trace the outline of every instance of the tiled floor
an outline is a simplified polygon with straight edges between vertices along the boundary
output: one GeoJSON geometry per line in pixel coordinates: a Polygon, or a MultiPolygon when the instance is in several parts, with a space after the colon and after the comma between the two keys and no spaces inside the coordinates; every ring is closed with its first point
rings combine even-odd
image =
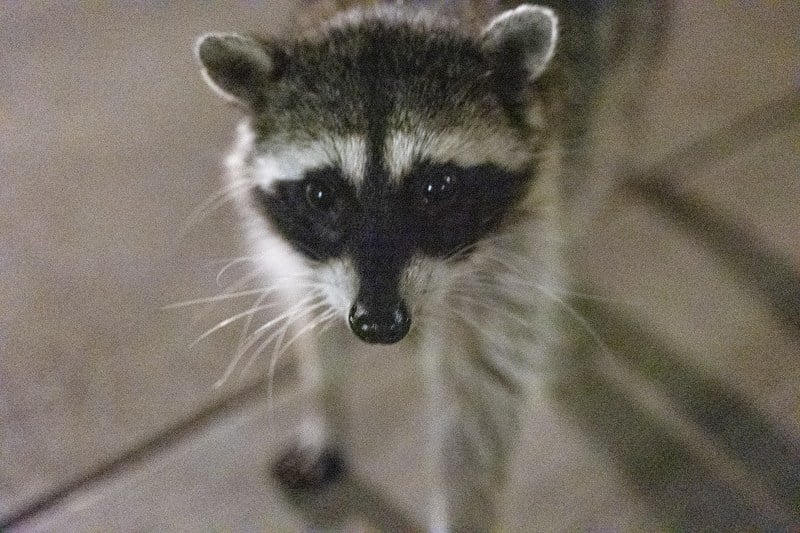
{"type": "MultiPolygon", "coordinates": [[[[182,235],[182,226],[218,186],[219,162],[230,140],[236,114],[220,105],[199,80],[190,52],[194,37],[203,31],[283,27],[290,16],[291,2],[272,2],[267,6],[205,4],[194,8],[93,3],[78,6],[17,4],[0,11],[0,262],[0,529],[57,531],[298,530],[311,523],[390,528],[418,522],[423,495],[413,465],[419,456],[413,419],[395,406],[412,404],[413,392],[385,374],[406,370],[374,365],[350,401],[365,430],[358,446],[364,466],[346,488],[313,501],[290,501],[273,488],[266,472],[303,405],[303,393],[279,393],[271,404],[263,380],[264,360],[215,389],[239,332],[223,330],[192,346],[199,333],[242,304],[163,309],[168,303],[220,293],[216,274],[238,251],[233,214],[223,205],[182,235]],[[367,405],[393,415],[367,418],[367,405]]],[[[576,275],[590,290],[611,300],[575,302],[597,331],[576,354],[574,372],[542,392],[531,411],[506,515],[510,530],[655,529],[688,527],[789,529],[800,527],[800,125],[800,8],[796,2],[719,3],[678,1],[667,55],[648,103],[648,123],[640,145],[642,166],[594,226],[576,275]]],[[[228,287],[243,271],[233,267],[218,282],[228,287]]]]}

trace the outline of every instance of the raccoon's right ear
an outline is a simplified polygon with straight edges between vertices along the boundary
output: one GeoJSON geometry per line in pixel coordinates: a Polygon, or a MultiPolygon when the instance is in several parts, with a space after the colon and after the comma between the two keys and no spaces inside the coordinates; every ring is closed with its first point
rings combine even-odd
{"type": "Polygon", "coordinates": [[[502,13],[489,22],[482,32],[481,45],[484,52],[491,60],[496,70],[509,79],[518,77],[511,72],[518,71],[526,81],[533,81],[543,72],[554,55],[558,34],[558,20],[556,14],[549,8],[537,5],[523,4],[516,8],[502,13]]]}
{"type": "Polygon", "coordinates": [[[195,54],[202,66],[202,75],[209,86],[223,98],[252,110],[256,109],[262,104],[266,85],[278,78],[283,54],[278,48],[252,38],[236,34],[213,33],[204,35],[197,40],[195,47],[195,54]]]}

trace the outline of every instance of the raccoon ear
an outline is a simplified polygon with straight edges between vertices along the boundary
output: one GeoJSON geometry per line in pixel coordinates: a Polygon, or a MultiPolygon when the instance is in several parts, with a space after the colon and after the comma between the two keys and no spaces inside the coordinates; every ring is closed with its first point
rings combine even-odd
{"type": "Polygon", "coordinates": [[[202,67],[202,75],[211,88],[226,100],[253,109],[259,106],[263,99],[265,85],[278,76],[279,50],[270,48],[267,44],[248,37],[236,34],[213,33],[202,36],[196,42],[195,53],[202,67]]]}
{"type": "Polygon", "coordinates": [[[551,9],[542,6],[525,4],[501,14],[489,22],[482,32],[481,43],[485,54],[501,69],[522,68],[527,76],[527,81],[532,81],[539,77],[553,57],[558,36],[558,18],[551,9]]]}

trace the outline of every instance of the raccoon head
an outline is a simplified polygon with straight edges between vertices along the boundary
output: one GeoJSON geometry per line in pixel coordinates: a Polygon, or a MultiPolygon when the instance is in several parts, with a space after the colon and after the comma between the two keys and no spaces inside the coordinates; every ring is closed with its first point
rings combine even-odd
{"type": "Polygon", "coordinates": [[[537,97],[530,85],[543,71],[553,55],[557,34],[556,16],[549,9],[525,5],[494,18],[479,35],[469,35],[456,26],[430,17],[390,10],[350,13],[334,20],[318,32],[295,40],[269,41],[233,34],[209,34],[199,39],[196,50],[206,80],[216,92],[245,109],[248,116],[232,166],[235,179],[247,188],[245,207],[257,243],[273,243],[262,247],[265,260],[291,261],[325,291],[326,302],[348,322],[353,332],[366,343],[397,343],[453,279],[453,265],[469,263],[477,243],[501,232],[537,177],[537,144],[542,136],[541,125],[529,112],[537,97]]]}

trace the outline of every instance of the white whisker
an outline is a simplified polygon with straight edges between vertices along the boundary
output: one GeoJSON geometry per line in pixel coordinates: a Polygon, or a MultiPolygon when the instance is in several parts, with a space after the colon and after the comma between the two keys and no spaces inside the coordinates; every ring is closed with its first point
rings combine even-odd
{"type": "MultiPolygon", "coordinates": [[[[270,320],[257,328],[254,332],[250,334],[249,339],[242,348],[240,352],[247,352],[262,336],[266,332],[280,322],[286,321],[285,327],[298,318],[315,309],[324,304],[324,300],[309,306],[313,301],[321,297],[313,295],[303,299],[281,315],[270,320]]],[[[256,354],[265,348],[283,328],[282,328],[268,337],[256,350],[256,354]]]]}
{"type": "MultiPolygon", "coordinates": [[[[276,324],[286,319],[296,312],[300,306],[311,301],[313,298],[306,298],[285,312],[262,325],[253,332],[248,335],[248,331],[254,314],[267,307],[259,305],[260,300],[255,303],[253,308],[241,314],[240,318],[247,315],[247,321],[242,330],[235,354],[226,368],[222,376],[215,383],[214,387],[218,388],[225,384],[236,368],[244,355],[249,349],[260,337],[262,333],[268,330],[276,324]]],[[[247,362],[242,373],[244,373],[252,362],[247,362]]],[[[270,304],[269,307],[275,307],[270,304]]],[[[265,294],[262,299],[267,296],[265,294]]]]}
{"type": "Polygon", "coordinates": [[[271,303],[257,306],[236,314],[223,320],[211,328],[206,331],[193,342],[190,347],[193,347],[213,333],[245,317],[250,316],[260,311],[272,308],[280,304],[273,302],[271,303]]]}
{"type": "Polygon", "coordinates": [[[613,357],[613,352],[608,346],[592,325],[576,310],[565,301],[543,287],[539,287],[539,291],[553,301],[557,303],[572,316],[572,318],[582,326],[586,332],[607,357],[613,357]]]}
{"type": "MultiPolygon", "coordinates": [[[[243,256],[231,260],[220,269],[215,278],[216,284],[221,287],[223,286],[222,277],[228,270],[237,265],[250,262],[251,263],[257,262],[257,258],[250,256],[243,256]]],[[[255,270],[248,273],[246,277],[253,279],[259,275],[258,271],[255,270]]]]}
{"type": "Polygon", "coordinates": [[[220,302],[221,301],[259,294],[274,292],[274,289],[269,289],[260,288],[250,290],[242,291],[230,294],[223,294],[207,297],[200,298],[192,300],[188,300],[167,305],[162,307],[162,310],[175,309],[187,307],[204,304],[220,302]]]}
{"type": "MultiPolygon", "coordinates": [[[[237,346],[237,350],[234,356],[226,368],[222,376],[214,383],[214,388],[218,388],[225,384],[238,364],[243,354],[241,348],[244,343],[251,324],[256,313],[252,313],[247,318],[242,328],[237,346]]],[[[263,301],[269,294],[267,293],[263,295],[254,303],[253,308],[260,306],[263,301]]]]}
{"type": "Polygon", "coordinates": [[[243,189],[246,189],[252,186],[247,180],[237,180],[224,187],[219,189],[213,193],[190,213],[178,233],[180,239],[184,239],[188,235],[190,231],[212,213],[236,197],[236,193],[243,189]]]}
{"type": "MultiPolygon", "coordinates": [[[[463,294],[454,294],[455,299],[459,303],[484,309],[490,312],[499,314],[532,331],[536,324],[530,317],[514,311],[503,305],[499,304],[494,305],[486,301],[469,297],[463,294]]],[[[460,318],[469,320],[470,325],[479,330],[486,328],[486,323],[484,319],[473,318],[469,318],[465,311],[457,306],[453,306],[452,311],[457,314],[460,318]]]]}
{"type": "MultiPolygon", "coordinates": [[[[325,302],[319,302],[307,308],[295,312],[291,314],[286,314],[282,315],[284,323],[278,330],[274,332],[256,348],[248,359],[241,371],[241,375],[246,375],[250,367],[270,344],[274,342],[276,346],[280,346],[284,337],[293,323],[294,323],[302,317],[325,305],[325,302]]],[[[305,332],[308,327],[301,329],[301,332],[305,332]]],[[[253,345],[250,343],[248,347],[253,345]]],[[[275,359],[275,354],[272,359],[275,359]]],[[[273,366],[271,361],[270,366],[273,366]]]]}
{"type": "Polygon", "coordinates": [[[336,316],[336,312],[331,309],[327,309],[317,317],[311,320],[302,328],[284,345],[281,348],[279,342],[276,346],[280,347],[273,353],[269,363],[268,374],[268,383],[267,387],[268,395],[268,405],[272,405],[274,393],[274,377],[277,364],[282,357],[291,345],[305,333],[332,319],[336,316]]]}
{"type": "Polygon", "coordinates": [[[278,358],[285,353],[291,345],[305,333],[310,330],[315,328],[321,324],[328,321],[336,316],[336,311],[331,309],[327,309],[311,320],[302,328],[288,341],[283,346],[277,344],[278,349],[276,355],[278,358]]]}

